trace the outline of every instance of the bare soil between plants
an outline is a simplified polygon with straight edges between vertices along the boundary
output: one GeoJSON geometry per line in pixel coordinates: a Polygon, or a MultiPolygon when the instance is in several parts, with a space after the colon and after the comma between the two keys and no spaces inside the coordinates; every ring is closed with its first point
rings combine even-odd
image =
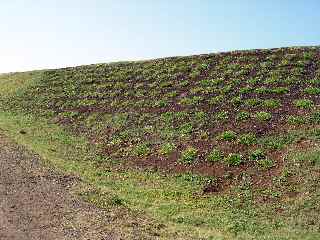
{"type": "Polygon", "coordinates": [[[48,169],[41,165],[39,157],[26,151],[25,149],[11,142],[0,133],[0,240],[35,240],[39,239],[43,240],[50,239],[50,240],[59,239],[121,239],[117,234],[106,230],[106,226],[112,224],[109,217],[106,212],[94,207],[87,203],[82,201],[76,196],[70,193],[71,190],[79,180],[71,176],[64,176],[56,173],[48,169]]]}

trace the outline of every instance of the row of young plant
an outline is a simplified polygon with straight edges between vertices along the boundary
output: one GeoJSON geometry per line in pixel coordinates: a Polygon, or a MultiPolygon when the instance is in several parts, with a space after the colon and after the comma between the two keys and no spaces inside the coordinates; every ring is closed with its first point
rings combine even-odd
{"type": "MultiPolygon", "coordinates": [[[[239,135],[235,132],[231,130],[228,130],[219,135],[216,139],[218,142],[217,146],[211,149],[204,158],[208,162],[213,163],[223,163],[230,167],[236,167],[249,161],[256,163],[259,168],[263,170],[267,170],[271,168],[276,164],[272,158],[268,157],[268,152],[282,149],[287,145],[292,143],[300,137],[302,136],[288,133],[288,134],[265,137],[259,139],[252,133],[248,133],[239,135]],[[237,152],[225,153],[218,147],[223,145],[222,141],[247,146],[247,150],[242,153],[237,152]]],[[[178,162],[189,165],[197,162],[201,156],[203,159],[203,155],[196,147],[188,146],[178,153],[179,157],[178,162]]],[[[139,157],[146,157],[155,152],[149,144],[142,143],[137,145],[133,150],[134,154],[139,157]]],[[[172,143],[163,143],[157,151],[160,156],[168,157],[175,152],[177,152],[177,146],[172,143]]],[[[318,112],[308,118],[310,124],[320,124],[320,112],[318,112]]]]}

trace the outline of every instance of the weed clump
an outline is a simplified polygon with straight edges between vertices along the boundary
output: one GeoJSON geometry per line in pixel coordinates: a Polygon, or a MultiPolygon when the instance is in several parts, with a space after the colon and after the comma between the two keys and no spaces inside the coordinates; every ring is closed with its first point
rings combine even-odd
{"type": "Polygon", "coordinates": [[[224,98],[224,97],[223,95],[219,95],[214,97],[213,97],[209,100],[209,104],[211,105],[215,105],[220,104],[223,102],[224,98]]]}
{"type": "Polygon", "coordinates": [[[244,121],[249,119],[250,117],[250,113],[245,111],[241,111],[237,113],[236,118],[237,121],[244,121]]]}
{"type": "Polygon", "coordinates": [[[189,135],[191,134],[193,130],[193,126],[192,123],[185,123],[181,125],[178,130],[180,134],[184,136],[189,135]]]}
{"type": "Polygon", "coordinates": [[[297,107],[303,109],[309,109],[313,107],[314,105],[313,101],[308,99],[300,99],[296,100],[292,103],[297,107]]]}
{"type": "Polygon", "coordinates": [[[187,148],[183,151],[181,156],[180,161],[184,163],[190,164],[192,163],[197,159],[198,151],[196,148],[192,147],[189,147],[187,148]]]}
{"type": "Polygon", "coordinates": [[[221,136],[219,137],[223,140],[228,141],[232,141],[236,139],[236,133],[233,131],[230,130],[223,132],[221,136]]]}
{"type": "Polygon", "coordinates": [[[288,124],[293,125],[300,125],[306,123],[306,121],[305,117],[301,116],[289,116],[287,119],[288,124]]]}
{"type": "Polygon", "coordinates": [[[266,158],[259,160],[258,163],[259,168],[263,170],[268,170],[274,166],[274,162],[270,159],[269,158],[266,158]]]}
{"type": "Polygon", "coordinates": [[[210,162],[218,162],[223,160],[223,155],[219,149],[212,149],[208,156],[207,155],[207,160],[210,162]]]}
{"type": "Polygon", "coordinates": [[[266,156],[265,152],[261,149],[257,149],[253,151],[250,156],[250,159],[254,161],[261,160],[266,158],[266,156]]]}
{"type": "Polygon", "coordinates": [[[222,111],[218,112],[215,116],[216,119],[218,120],[222,120],[223,121],[228,119],[228,112],[226,111],[222,111]]]}
{"type": "Polygon", "coordinates": [[[289,93],[289,89],[286,87],[276,87],[278,88],[274,88],[270,91],[273,93],[278,94],[285,94],[289,93]]]}
{"type": "Polygon", "coordinates": [[[271,113],[265,112],[261,111],[263,112],[259,112],[255,114],[255,118],[260,121],[263,122],[271,120],[272,116],[271,113]]]}
{"type": "Polygon", "coordinates": [[[257,140],[255,134],[251,133],[246,133],[248,134],[244,134],[239,137],[239,142],[244,145],[252,145],[257,143],[257,140]]]}
{"type": "Polygon", "coordinates": [[[281,106],[281,104],[279,100],[272,99],[268,99],[263,101],[263,106],[267,108],[277,108],[281,106]]]}
{"type": "Polygon", "coordinates": [[[144,143],[140,144],[138,144],[134,149],[134,151],[135,155],[140,157],[147,156],[149,154],[150,154],[151,151],[150,144],[144,143]]]}
{"type": "Polygon", "coordinates": [[[318,112],[314,112],[311,116],[310,119],[312,123],[319,124],[320,124],[320,111],[316,111],[318,112]]]}
{"type": "Polygon", "coordinates": [[[166,143],[164,144],[163,144],[159,150],[159,153],[166,156],[170,155],[176,148],[176,146],[172,143],[166,143]]]}
{"type": "Polygon", "coordinates": [[[252,98],[244,100],[244,102],[245,106],[250,107],[256,107],[261,105],[262,101],[262,100],[254,98],[252,98]]]}
{"type": "Polygon", "coordinates": [[[242,162],[243,160],[242,155],[234,153],[230,153],[229,155],[225,157],[225,162],[226,162],[228,166],[239,166],[242,162]]]}
{"type": "Polygon", "coordinates": [[[304,92],[307,94],[311,95],[315,95],[320,94],[320,88],[314,87],[308,87],[304,89],[304,92]]]}

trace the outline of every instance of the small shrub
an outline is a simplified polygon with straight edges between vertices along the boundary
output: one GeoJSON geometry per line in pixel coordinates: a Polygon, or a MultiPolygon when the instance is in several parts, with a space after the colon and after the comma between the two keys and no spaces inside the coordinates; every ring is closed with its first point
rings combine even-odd
{"type": "Polygon", "coordinates": [[[207,160],[211,162],[215,162],[222,161],[223,159],[223,155],[220,150],[217,149],[213,149],[209,154],[207,157],[207,160]]]}
{"type": "Polygon", "coordinates": [[[190,164],[194,162],[197,158],[198,150],[192,147],[189,147],[183,151],[181,157],[180,161],[184,162],[185,163],[190,164]]]}
{"type": "Polygon", "coordinates": [[[315,95],[320,94],[320,88],[312,87],[306,87],[308,88],[304,89],[304,92],[311,95],[315,95]]]}
{"type": "Polygon", "coordinates": [[[283,83],[288,84],[286,85],[296,84],[300,82],[301,80],[299,78],[293,77],[288,77],[287,79],[283,80],[283,83]]]}
{"type": "Polygon", "coordinates": [[[166,122],[170,122],[174,120],[174,113],[172,112],[165,112],[161,114],[161,120],[165,121],[166,122]]]}
{"type": "Polygon", "coordinates": [[[305,52],[303,55],[304,60],[312,60],[315,55],[315,53],[311,52],[305,52]]]}
{"type": "Polygon", "coordinates": [[[208,87],[216,85],[215,84],[214,80],[206,79],[200,81],[200,85],[203,87],[208,87]]]}
{"type": "Polygon", "coordinates": [[[257,149],[255,150],[251,153],[250,158],[251,160],[256,161],[261,160],[266,158],[265,152],[261,149],[257,149]]]}
{"type": "Polygon", "coordinates": [[[265,112],[258,112],[255,114],[255,118],[258,120],[264,122],[262,121],[267,121],[271,120],[272,116],[271,113],[265,112]]]}
{"type": "Polygon", "coordinates": [[[275,77],[270,77],[272,78],[269,78],[265,80],[264,79],[264,84],[274,84],[280,82],[280,80],[279,79],[275,77]]]}
{"type": "Polygon", "coordinates": [[[227,166],[239,166],[242,162],[242,156],[240,154],[231,153],[225,158],[225,162],[229,165],[227,166]]]}
{"type": "Polygon", "coordinates": [[[151,151],[150,146],[149,144],[143,143],[144,144],[140,144],[135,147],[134,150],[135,155],[140,157],[148,155],[150,152],[151,151]]]}
{"type": "Polygon", "coordinates": [[[251,145],[256,144],[257,140],[255,134],[251,133],[246,133],[248,134],[244,134],[239,137],[239,142],[242,144],[247,145],[251,145]]]}
{"type": "Polygon", "coordinates": [[[237,113],[236,118],[236,120],[240,121],[244,121],[249,119],[250,117],[250,113],[245,111],[240,111],[242,112],[237,113]]]}
{"type": "Polygon", "coordinates": [[[210,133],[206,131],[200,130],[198,133],[198,135],[199,139],[206,140],[210,139],[209,138],[210,133]]]}
{"type": "Polygon", "coordinates": [[[200,87],[196,87],[192,89],[189,91],[193,94],[199,94],[197,93],[203,94],[205,90],[204,88],[200,87]]]}
{"type": "Polygon", "coordinates": [[[189,77],[192,79],[194,79],[200,76],[201,74],[201,72],[197,70],[192,71],[189,75],[189,77]]]}
{"type": "Polygon", "coordinates": [[[221,139],[228,141],[232,141],[236,139],[236,133],[233,131],[229,130],[224,132],[223,132],[221,136],[221,139]]]}
{"type": "Polygon", "coordinates": [[[303,109],[309,109],[313,107],[314,105],[312,100],[306,99],[300,99],[296,100],[292,103],[297,107],[303,109]]]}
{"type": "Polygon", "coordinates": [[[176,148],[176,146],[172,143],[166,143],[162,145],[159,151],[160,154],[165,155],[166,155],[166,156],[171,154],[176,148]]]}

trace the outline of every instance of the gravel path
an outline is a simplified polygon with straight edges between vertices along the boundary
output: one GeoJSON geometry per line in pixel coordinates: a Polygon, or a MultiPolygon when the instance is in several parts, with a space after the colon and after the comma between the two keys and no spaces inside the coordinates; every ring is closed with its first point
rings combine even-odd
{"type": "Polygon", "coordinates": [[[7,138],[0,134],[0,240],[45,240],[66,239],[70,240],[75,239],[79,240],[84,239],[120,239],[114,234],[106,231],[104,227],[108,224],[109,218],[105,212],[89,205],[70,193],[70,189],[78,181],[74,178],[69,176],[61,176],[41,166],[39,158],[29,153],[24,149],[9,141],[7,138]]]}

